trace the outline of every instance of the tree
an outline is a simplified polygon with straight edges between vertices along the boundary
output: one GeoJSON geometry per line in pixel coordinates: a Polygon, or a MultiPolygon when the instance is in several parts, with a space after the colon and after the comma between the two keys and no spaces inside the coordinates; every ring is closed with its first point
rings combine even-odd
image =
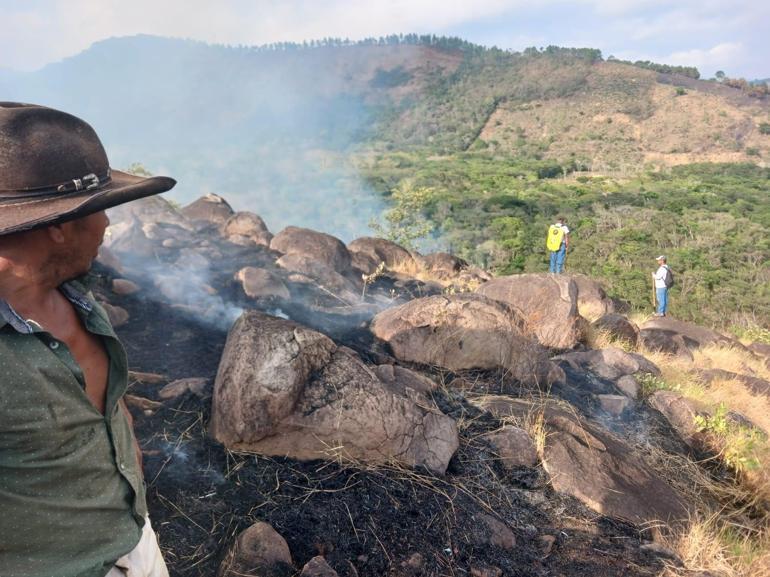
{"type": "Polygon", "coordinates": [[[410,249],[414,248],[415,241],[425,237],[433,230],[434,226],[423,214],[424,209],[434,196],[434,189],[427,187],[418,187],[410,180],[404,180],[392,191],[391,200],[394,206],[384,213],[385,226],[377,222],[370,223],[370,227],[374,230],[376,234],[410,249]]]}

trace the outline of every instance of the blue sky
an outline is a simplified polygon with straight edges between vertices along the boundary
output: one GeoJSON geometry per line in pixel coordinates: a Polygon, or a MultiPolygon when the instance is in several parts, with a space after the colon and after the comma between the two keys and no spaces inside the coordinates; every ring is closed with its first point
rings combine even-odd
{"type": "Polygon", "coordinates": [[[456,35],[481,44],[519,50],[529,46],[555,45],[600,48],[604,56],[697,66],[705,78],[722,69],[731,77],[770,78],[770,0],[579,0],[571,2],[556,0],[366,0],[13,0],[0,0],[0,68],[31,70],[73,55],[104,38],[142,33],[201,40],[209,42],[252,45],[284,40],[299,41],[327,36],[356,38],[411,32],[456,35]]]}

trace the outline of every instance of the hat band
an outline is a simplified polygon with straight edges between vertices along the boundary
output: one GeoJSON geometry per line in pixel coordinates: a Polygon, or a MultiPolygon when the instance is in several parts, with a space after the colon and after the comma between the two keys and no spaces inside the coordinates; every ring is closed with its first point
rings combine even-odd
{"type": "Polygon", "coordinates": [[[111,172],[109,168],[104,176],[98,176],[93,173],[88,174],[80,178],[72,179],[60,184],[22,190],[0,190],[0,200],[19,200],[31,198],[50,196],[56,196],[73,192],[97,190],[105,186],[111,182],[111,172]]]}

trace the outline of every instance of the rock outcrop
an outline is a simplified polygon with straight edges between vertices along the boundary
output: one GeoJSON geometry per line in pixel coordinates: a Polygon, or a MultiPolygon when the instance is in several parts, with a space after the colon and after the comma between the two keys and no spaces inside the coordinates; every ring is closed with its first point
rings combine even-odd
{"type": "Polygon", "coordinates": [[[383,262],[388,269],[395,268],[409,270],[416,270],[417,265],[411,253],[400,245],[386,239],[370,237],[361,237],[349,243],[347,247],[352,256],[354,265],[365,274],[370,274],[383,262]]]}
{"type": "Polygon", "coordinates": [[[631,321],[621,314],[615,313],[606,313],[591,324],[597,330],[604,332],[613,340],[626,342],[632,349],[637,347],[639,339],[639,328],[631,321]]]}
{"type": "Polygon", "coordinates": [[[661,372],[656,365],[638,353],[629,353],[617,348],[606,348],[608,349],[592,350],[566,353],[555,357],[551,360],[565,362],[576,369],[588,370],[603,378],[615,381],[626,375],[633,375],[639,373],[646,373],[659,376],[661,372]]]}
{"type": "Polygon", "coordinates": [[[273,236],[268,229],[263,219],[259,216],[251,212],[242,211],[234,213],[222,226],[222,232],[224,237],[231,242],[244,246],[262,246],[269,247],[273,236]]]}
{"type": "Polygon", "coordinates": [[[545,274],[522,274],[496,278],[481,285],[478,289],[478,293],[506,304],[516,310],[525,321],[528,333],[533,334],[543,346],[559,349],[568,349],[574,347],[581,339],[583,335],[582,321],[577,308],[577,286],[568,276],[545,274]]]}
{"type": "Polygon", "coordinates": [[[264,269],[253,267],[245,267],[236,273],[235,278],[240,282],[244,292],[248,297],[256,299],[263,298],[273,298],[287,300],[290,298],[290,293],[286,285],[280,277],[273,273],[264,269]]]}
{"type": "Polygon", "coordinates": [[[349,349],[339,348],[327,337],[295,323],[250,310],[238,320],[230,332],[215,383],[211,424],[212,435],[231,449],[304,459],[344,457],[374,462],[395,460],[442,474],[459,443],[456,423],[424,398],[419,406],[407,396],[397,394],[392,386],[387,386],[349,349]]]}
{"type": "Polygon", "coordinates": [[[671,351],[662,348],[663,352],[671,352],[675,354],[681,354],[681,346],[683,345],[691,351],[709,345],[715,345],[725,347],[730,347],[745,350],[744,346],[737,340],[726,336],[711,329],[692,323],[675,319],[670,317],[656,317],[645,322],[640,326],[642,342],[649,348],[654,348],[658,342],[661,347],[666,340],[677,344],[671,351]]]}
{"type": "Polygon", "coordinates": [[[201,225],[207,225],[212,224],[221,227],[233,216],[234,211],[227,201],[219,195],[209,193],[181,209],[180,213],[188,219],[201,225]]]}
{"type": "Polygon", "coordinates": [[[587,319],[592,320],[608,314],[616,312],[616,307],[614,301],[608,297],[600,283],[593,279],[585,275],[579,274],[570,275],[577,287],[577,301],[578,311],[580,315],[587,319]]]}
{"type": "MultiPolygon", "coordinates": [[[[679,494],[651,468],[637,456],[631,447],[605,430],[578,418],[572,413],[552,405],[542,409],[545,437],[543,463],[555,490],[572,495],[601,514],[627,520],[640,525],[649,525],[657,520],[673,524],[684,522],[687,518],[687,511],[679,494]]],[[[487,397],[478,404],[496,416],[526,418],[538,409],[528,402],[501,398],[487,397]]]]}
{"type": "Polygon", "coordinates": [[[515,311],[501,303],[477,294],[457,294],[420,298],[379,313],[372,321],[371,329],[375,336],[389,344],[396,359],[455,370],[478,368],[485,369],[503,368],[521,382],[545,384],[560,378],[559,372],[548,359],[544,348],[526,336],[526,324],[515,311]]]}

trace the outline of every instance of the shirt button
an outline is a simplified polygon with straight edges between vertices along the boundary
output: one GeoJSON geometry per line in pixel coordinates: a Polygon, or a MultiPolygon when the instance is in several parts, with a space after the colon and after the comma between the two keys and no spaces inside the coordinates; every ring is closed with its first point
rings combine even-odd
{"type": "Polygon", "coordinates": [[[54,350],[58,349],[59,345],[59,342],[54,340],[49,343],[49,347],[53,350],[54,350]]]}

